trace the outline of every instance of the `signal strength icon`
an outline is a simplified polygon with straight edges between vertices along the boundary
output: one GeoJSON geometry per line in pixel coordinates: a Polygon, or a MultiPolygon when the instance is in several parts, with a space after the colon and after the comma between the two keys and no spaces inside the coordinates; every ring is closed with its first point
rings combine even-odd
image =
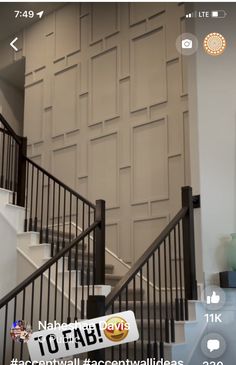
{"type": "Polygon", "coordinates": [[[189,13],[184,16],[187,18],[194,18],[195,17],[195,13],[193,12],[194,13],[189,13]]]}

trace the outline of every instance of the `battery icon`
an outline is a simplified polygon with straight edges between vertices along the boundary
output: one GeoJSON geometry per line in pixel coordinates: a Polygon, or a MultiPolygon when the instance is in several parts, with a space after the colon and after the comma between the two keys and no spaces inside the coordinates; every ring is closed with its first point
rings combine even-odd
{"type": "Polygon", "coordinates": [[[214,18],[225,18],[227,14],[225,10],[215,10],[211,12],[211,17],[214,18]]]}

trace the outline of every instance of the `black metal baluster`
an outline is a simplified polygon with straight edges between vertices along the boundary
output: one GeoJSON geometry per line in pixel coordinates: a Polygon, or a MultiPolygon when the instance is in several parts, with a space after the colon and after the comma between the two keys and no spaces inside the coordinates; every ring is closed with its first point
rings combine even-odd
{"type": "Polygon", "coordinates": [[[161,250],[159,246],[157,253],[158,251],[158,281],[159,299],[159,313],[160,331],[160,359],[164,357],[164,343],[163,328],[163,324],[162,319],[163,321],[162,308],[162,281],[161,272],[162,274],[161,265],[161,250]]]}
{"type": "Polygon", "coordinates": [[[39,180],[39,169],[37,169],[36,187],[35,202],[35,210],[34,227],[34,231],[37,232],[38,226],[37,228],[38,218],[38,196],[39,180]]]}
{"type": "Polygon", "coordinates": [[[31,190],[30,205],[29,222],[29,231],[32,231],[32,217],[33,203],[33,199],[34,183],[34,166],[32,165],[31,171],[32,169],[31,176],[31,190]]]}
{"type": "Polygon", "coordinates": [[[25,214],[24,227],[24,231],[27,232],[28,230],[28,186],[29,170],[29,164],[27,160],[26,167],[26,185],[25,202],[25,214]]]}
{"type": "Polygon", "coordinates": [[[59,246],[60,234],[60,210],[61,206],[60,208],[61,202],[60,204],[61,192],[61,188],[59,184],[58,187],[58,214],[57,229],[57,246],[56,253],[58,253],[60,248],[59,246]]]}
{"type": "MultiPolygon", "coordinates": [[[[78,313],[77,315],[78,309],[78,247],[79,243],[76,244],[75,259],[75,272],[76,276],[75,289],[75,320],[79,319],[78,318],[78,313]]],[[[76,237],[78,237],[78,196],[76,199],[76,237]]]]}
{"type": "Polygon", "coordinates": [[[10,141],[10,164],[9,179],[9,188],[12,192],[13,188],[12,180],[13,168],[13,140],[11,136],[10,141]]]}
{"type": "Polygon", "coordinates": [[[54,253],[54,233],[55,229],[54,227],[55,211],[55,179],[53,182],[53,194],[52,211],[52,229],[51,234],[52,234],[51,251],[51,257],[53,257],[54,253]]]}
{"type": "Polygon", "coordinates": [[[175,307],[175,317],[178,322],[180,319],[179,305],[178,290],[178,272],[177,255],[177,251],[176,234],[176,227],[174,227],[174,253],[175,271],[175,284],[176,290],[175,307]]]}
{"type": "Polygon", "coordinates": [[[144,335],[143,318],[143,277],[142,279],[143,270],[141,266],[140,271],[140,300],[141,308],[140,312],[141,316],[141,359],[144,360],[144,335]]]}
{"type": "MultiPolygon", "coordinates": [[[[85,302],[84,297],[85,293],[84,292],[84,245],[85,243],[83,238],[82,243],[82,257],[81,274],[81,282],[82,290],[81,307],[81,319],[84,319],[85,302]]],[[[85,205],[83,201],[82,210],[82,229],[84,232],[84,226],[85,224],[84,220],[85,210],[85,205]]]]}
{"type": "Polygon", "coordinates": [[[71,297],[71,273],[72,269],[71,256],[71,248],[69,251],[69,268],[70,266],[69,271],[69,287],[68,304],[68,310],[67,323],[71,323],[70,311],[71,297]]]}
{"type": "Polygon", "coordinates": [[[33,323],[34,325],[34,283],[36,282],[32,281],[31,297],[31,320],[30,318],[31,323],[31,327],[32,329],[34,328],[33,323]]]}
{"type": "Polygon", "coordinates": [[[3,137],[2,152],[2,158],[1,173],[1,186],[3,189],[4,185],[4,170],[5,154],[5,127],[3,130],[3,137]]]}
{"type": "Polygon", "coordinates": [[[164,267],[165,285],[165,341],[168,342],[170,341],[169,330],[169,319],[168,302],[168,291],[167,274],[167,259],[166,240],[164,240],[164,267]]]}
{"type": "MultiPolygon", "coordinates": [[[[119,312],[123,311],[122,310],[122,301],[121,303],[122,299],[121,295],[122,295],[120,292],[119,299],[119,312]]],[[[119,359],[123,358],[122,357],[122,347],[123,346],[119,345],[119,359]]]]}
{"type": "Polygon", "coordinates": [[[15,149],[14,166],[14,179],[13,196],[13,202],[14,206],[16,203],[16,199],[17,185],[18,165],[17,167],[18,157],[18,151],[19,147],[17,143],[15,141],[15,149]]]}
{"type": "Polygon", "coordinates": [[[47,295],[48,293],[47,298],[47,323],[49,323],[50,309],[50,295],[51,279],[51,265],[48,269],[48,291],[47,295]]]}
{"type": "MultiPolygon", "coordinates": [[[[23,290],[23,296],[22,311],[22,320],[25,320],[25,287],[23,290]]],[[[20,355],[20,360],[24,359],[23,358],[23,342],[21,342],[20,355]]]]}
{"type": "Polygon", "coordinates": [[[43,241],[43,213],[44,209],[43,211],[44,203],[44,173],[42,173],[42,189],[41,204],[41,215],[40,230],[40,243],[44,242],[43,241]]]}
{"type": "MultiPolygon", "coordinates": [[[[87,281],[88,291],[88,295],[90,295],[90,235],[88,235],[88,249],[87,256],[88,254],[87,259],[87,281]]],[[[88,228],[90,225],[90,207],[88,207],[88,228]]]]}
{"type": "MultiPolygon", "coordinates": [[[[128,309],[128,285],[126,285],[125,292],[125,306],[127,312],[128,309]]],[[[129,359],[129,343],[127,343],[126,346],[126,359],[129,359]]]]}
{"type": "MultiPolygon", "coordinates": [[[[70,313],[71,293],[71,272],[72,268],[71,255],[71,248],[69,251],[69,287],[68,304],[68,314],[67,323],[69,323],[71,322],[70,313]]],[[[69,207],[69,240],[71,243],[71,237],[72,231],[71,233],[72,217],[72,195],[70,192],[69,207]]],[[[74,270],[76,268],[73,268],[73,272],[74,270]]],[[[78,245],[77,243],[76,246],[78,245]]],[[[75,267],[75,262],[74,265],[75,267]]]]}
{"type": "MultiPolygon", "coordinates": [[[[136,308],[136,276],[134,276],[133,281],[133,310],[135,314],[135,317],[137,317],[136,308]]],[[[137,351],[136,340],[134,343],[134,360],[138,359],[137,358],[137,351]]]]}
{"type": "Polygon", "coordinates": [[[61,301],[61,321],[63,324],[64,312],[64,280],[65,264],[65,255],[63,255],[62,270],[62,286],[61,301]]]}
{"type": "Polygon", "coordinates": [[[180,223],[178,223],[178,240],[179,258],[179,268],[180,286],[180,320],[184,321],[184,308],[183,293],[183,289],[182,272],[182,264],[181,259],[182,261],[181,248],[181,240],[180,227],[180,223]]]}
{"type": "Polygon", "coordinates": [[[151,356],[151,335],[150,318],[150,285],[149,268],[149,259],[146,264],[147,272],[147,311],[148,329],[148,338],[147,353],[147,357],[150,358],[151,356]]]}
{"type": "Polygon", "coordinates": [[[8,181],[9,165],[9,134],[7,134],[7,140],[6,155],[6,169],[5,184],[5,189],[8,189],[8,181]]]}
{"type": "Polygon", "coordinates": [[[41,274],[40,279],[40,290],[39,305],[39,321],[41,321],[42,317],[42,307],[43,291],[43,274],[41,274]]]}
{"type": "MultiPolygon", "coordinates": [[[[14,309],[13,320],[13,324],[16,320],[16,316],[17,300],[17,296],[15,296],[14,299],[14,309]]],[[[15,341],[12,341],[12,356],[11,354],[12,360],[15,356],[14,357],[15,352],[15,341]]]]}
{"type": "Polygon", "coordinates": [[[8,313],[8,304],[6,304],[5,309],[5,318],[4,327],[3,348],[3,353],[2,362],[3,364],[1,365],[5,365],[6,349],[6,345],[7,329],[8,313]]]}
{"type": "Polygon", "coordinates": [[[66,219],[66,190],[64,187],[64,201],[63,205],[64,203],[63,212],[63,231],[62,246],[64,249],[65,245],[65,235],[66,219]]]}
{"type": "Polygon", "coordinates": [[[171,232],[168,236],[169,252],[169,267],[170,285],[170,316],[171,334],[171,342],[175,342],[175,329],[174,318],[173,299],[173,291],[172,272],[172,261],[171,242],[171,232]]]}
{"type": "Polygon", "coordinates": [[[154,332],[154,336],[153,351],[153,355],[156,360],[158,356],[157,343],[157,335],[156,337],[157,329],[157,324],[156,307],[156,274],[155,263],[156,265],[155,258],[155,251],[152,256],[153,275],[153,316],[154,332]]]}
{"type": "MultiPolygon", "coordinates": [[[[47,198],[47,205],[46,222],[46,240],[45,238],[46,243],[49,243],[49,222],[50,206],[50,179],[48,176],[48,181],[47,198]]],[[[52,242],[51,245],[52,247],[52,242]]]]}
{"type": "Polygon", "coordinates": [[[57,318],[57,300],[58,284],[58,265],[59,261],[57,259],[56,263],[55,276],[55,289],[54,298],[55,296],[54,305],[54,320],[58,319],[57,318]]]}

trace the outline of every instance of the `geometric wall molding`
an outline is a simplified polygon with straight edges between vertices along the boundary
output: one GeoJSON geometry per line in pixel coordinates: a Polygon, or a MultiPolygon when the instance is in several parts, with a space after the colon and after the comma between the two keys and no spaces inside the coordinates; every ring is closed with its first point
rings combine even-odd
{"type": "Polygon", "coordinates": [[[77,165],[78,147],[75,145],[69,145],[71,146],[62,147],[58,149],[54,149],[52,152],[52,158],[51,165],[52,173],[58,178],[64,182],[64,183],[72,188],[76,187],[77,174],[76,173],[77,169],[77,165]],[[62,168],[63,165],[63,170],[62,168]]]}
{"type": "Polygon", "coordinates": [[[119,172],[118,137],[117,133],[112,134],[103,136],[90,140],[88,148],[88,160],[89,182],[89,195],[93,202],[97,199],[105,199],[107,203],[107,208],[117,208],[119,204],[119,180],[118,176],[119,172]]]}
{"type": "Polygon", "coordinates": [[[117,255],[119,256],[119,239],[120,233],[119,235],[120,226],[120,222],[118,221],[108,221],[106,224],[106,240],[108,249],[109,249],[117,255]]]}
{"type": "Polygon", "coordinates": [[[160,3],[155,2],[153,3],[144,2],[142,3],[130,3],[130,15],[129,13],[130,21],[130,25],[135,25],[133,24],[139,23],[150,17],[154,17],[156,15],[165,11],[166,5],[167,4],[158,2],[160,3]]]}
{"type": "Polygon", "coordinates": [[[100,40],[105,37],[111,36],[118,32],[120,27],[119,24],[120,19],[119,8],[119,3],[93,3],[91,6],[91,44],[100,40]]]}
{"type": "Polygon", "coordinates": [[[118,64],[117,62],[118,52],[117,48],[112,48],[91,58],[90,85],[90,96],[89,111],[91,120],[89,124],[95,124],[102,121],[113,118],[118,116],[118,64]]]}
{"type": "Polygon", "coordinates": [[[67,132],[71,132],[77,129],[77,100],[78,98],[77,93],[78,73],[78,69],[77,65],[76,65],[59,72],[54,75],[54,85],[53,112],[53,136],[59,135],[67,132]]]}
{"type": "Polygon", "coordinates": [[[72,53],[78,51],[80,47],[80,7],[75,4],[71,4],[70,8],[67,6],[60,9],[55,12],[55,59],[59,59],[59,58],[72,53]]]}
{"type": "Polygon", "coordinates": [[[44,84],[43,80],[41,80],[25,88],[25,99],[28,101],[25,104],[24,121],[25,119],[24,128],[24,133],[28,138],[28,144],[42,142],[43,140],[43,95],[44,84]]]}
{"type": "Polygon", "coordinates": [[[132,163],[132,185],[131,183],[132,201],[133,204],[159,200],[168,199],[168,150],[167,119],[164,117],[158,120],[135,126],[132,129],[131,143],[132,163]]]}
{"type": "Polygon", "coordinates": [[[57,176],[70,186],[93,202],[97,199],[106,199],[107,231],[107,246],[123,259],[129,262],[136,258],[167,221],[166,217],[172,216],[181,206],[181,185],[192,184],[189,180],[189,156],[188,107],[186,75],[186,62],[177,51],[175,45],[176,38],[185,31],[185,4],[163,3],[68,3],[27,28],[19,40],[22,51],[18,56],[26,58],[24,132],[28,139],[28,154],[34,156],[34,160],[57,176]]]}
{"type": "Polygon", "coordinates": [[[156,104],[162,103],[167,101],[167,90],[166,69],[165,28],[163,25],[162,27],[133,39],[131,42],[131,98],[131,110],[133,111],[156,104]]]}
{"type": "Polygon", "coordinates": [[[133,261],[136,261],[151,244],[155,239],[168,222],[168,216],[155,216],[157,217],[146,218],[134,219],[132,222],[132,235],[133,261]]]}

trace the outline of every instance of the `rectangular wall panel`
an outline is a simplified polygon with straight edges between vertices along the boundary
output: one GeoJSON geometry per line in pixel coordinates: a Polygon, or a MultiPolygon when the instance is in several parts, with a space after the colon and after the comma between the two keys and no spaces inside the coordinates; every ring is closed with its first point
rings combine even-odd
{"type": "Polygon", "coordinates": [[[164,26],[152,32],[145,34],[132,40],[131,49],[131,100],[132,110],[136,110],[145,107],[166,101],[167,96],[166,85],[166,60],[165,43],[164,26]]]}
{"type": "Polygon", "coordinates": [[[155,2],[151,3],[145,2],[139,2],[141,3],[133,2],[135,3],[130,3],[130,24],[133,25],[142,21],[151,16],[153,17],[155,15],[165,10],[165,3],[155,2]]]}
{"type": "Polygon", "coordinates": [[[43,81],[39,82],[27,87],[25,90],[25,98],[26,102],[25,102],[24,125],[24,133],[28,138],[28,143],[34,143],[42,141],[43,135],[42,137],[43,123],[43,81]]]}
{"type": "Polygon", "coordinates": [[[167,149],[167,126],[166,119],[162,119],[157,121],[137,126],[133,128],[133,139],[132,149],[133,159],[132,163],[133,167],[132,185],[133,189],[133,198],[134,202],[140,202],[154,200],[160,200],[168,197],[168,172],[167,149]]]}
{"type": "Polygon", "coordinates": [[[117,114],[117,97],[118,99],[117,91],[117,80],[118,76],[117,71],[117,49],[115,48],[96,56],[92,58],[91,63],[91,113],[92,119],[91,123],[93,124],[103,120],[109,119],[115,117],[117,114]]]}
{"type": "Polygon", "coordinates": [[[77,146],[73,145],[72,146],[64,147],[53,151],[52,158],[52,168],[53,174],[69,186],[75,189],[76,183],[77,160],[77,146]],[[63,170],[62,168],[63,165],[63,170]]]}
{"type": "Polygon", "coordinates": [[[114,3],[93,3],[92,6],[91,19],[92,17],[91,24],[92,42],[97,41],[105,37],[115,33],[118,29],[118,4],[114,3]]]}
{"type": "Polygon", "coordinates": [[[57,135],[71,131],[76,128],[77,120],[77,66],[75,66],[58,73],[54,77],[54,92],[53,115],[53,131],[55,135],[57,135]]]}
{"type": "Polygon", "coordinates": [[[80,39],[79,16],[79,7],[75,4],[71,4],[69,7],[67,6],[60,9],[56,12],[56,25],[55,48],[55,58],[58,59],[79,49],[80,45],[80,39]]]}
{"type": "Polygon", "coordinates": [[[167,217],[156,217],[158,218],[145,219],[137,220],[133,222],[133,251],[134,261],[136,261],[151,244],[160,233],[167,223],[167,217]]]}
{"type": "Polygon", "coordinates": [[[91,140],[89,146],[89,195],[93,202],[94,201],[101,198],[106,200],[107,207],[116,207],[118,204],[118,147],[117,134],[113,134],[106,136],[102,137],[91,140]]]}

